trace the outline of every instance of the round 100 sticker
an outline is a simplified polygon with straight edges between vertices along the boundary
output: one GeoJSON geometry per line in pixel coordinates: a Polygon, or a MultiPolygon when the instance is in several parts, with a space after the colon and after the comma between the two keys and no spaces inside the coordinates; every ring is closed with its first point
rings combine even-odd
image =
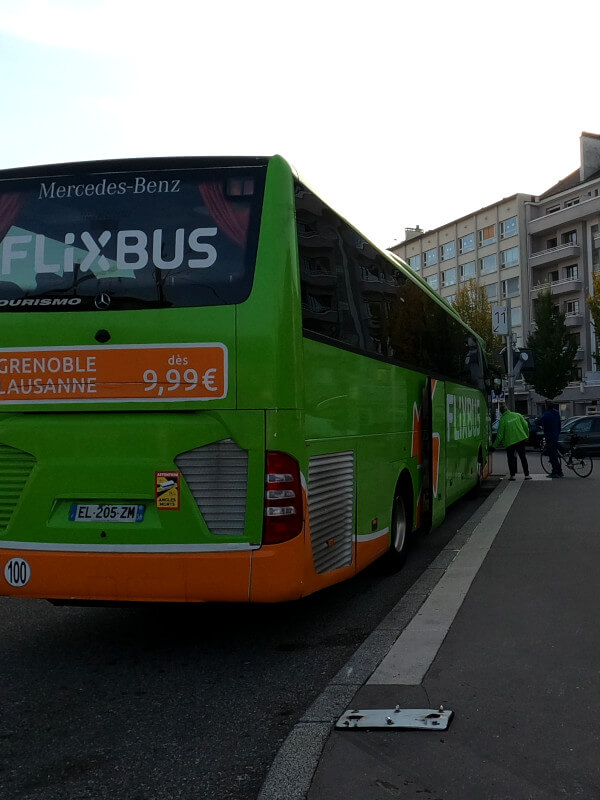
{"type": "Polygon", "coordinates": [[[11,586],[19,588],[24,586],[29,582],[31,575],[31,568],[28,562],[21,558],[12,558],[6,563],[4,571],[4,576],[6,580],[11,586]]]}

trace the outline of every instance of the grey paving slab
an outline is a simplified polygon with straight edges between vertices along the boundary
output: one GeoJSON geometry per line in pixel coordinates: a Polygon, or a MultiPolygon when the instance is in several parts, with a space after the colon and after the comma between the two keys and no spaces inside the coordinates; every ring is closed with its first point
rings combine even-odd
{"type": "Polygon", "coordinates": [[[352,704],[367,707],[393,707],[393,703],[442,704],[456,713],[446,732],[405,731],[333,732],[328,739],[309,791],[308,800],[416,798],[435,800],[553,800],[557,798],[600,799],[600,650],[600,627],[597,622],[600,587],[600,478],[551,481],[541,478],[518,486],[518,493],[420,686],[366,684],[357,692],[352,704]]]}
{"type": "Polygon", "coordinates": [[[519,485],[515,481],[497,498],[496,502],[487,512],[458,556],[453,559],[431,593],[414,618],[407,626],[369,679],[369,683],[419,685],[437,653],[473,581],[519,490],[519,485]]]}
{"type": "MultiPolygon", "coordinates": [[[[364,691],[366,682],[443,576],[447,566],[453,562],[457,553],[469,539],[480,521],[494,504],[497,497],[505,487],[497,486],[473,517],[457,533],[443,553],[438,556],[437,565],[429,567],[332,680],[326,689],[307,711],[285,742],[273,763],[260,795],[260,800],[269,800],[280,792],[290,792],[289,797],[303,797],[302,792],[307,792],[327,738],[325,731],[332,729],[332,724],[349,706],[358,691],[364,691]],[[293,776],[294,786],[291,787],[289,775],[293,776]],[[307,743],[306,749],[302,749],[303,743],[307,743]]],[[[279,794],[283,798],[289,794],[279,794]]]]}

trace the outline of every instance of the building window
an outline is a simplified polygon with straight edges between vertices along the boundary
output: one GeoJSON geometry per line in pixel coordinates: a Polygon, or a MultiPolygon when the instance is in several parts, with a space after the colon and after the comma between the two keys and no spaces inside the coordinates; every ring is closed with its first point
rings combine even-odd
{"type": "Polygon", "coordinates": [[[515,296],[519,294],[519,277],[514,277],[501,282],[502,290],[502,297],[505,298],[515,296]]]}
{"type": "Polygon", "coordinates": [[[509,238],[518,235],[518,222],[516,216],[500,222],[500,238],[501,240],[509,238]]]}
{"type": "Polygon", "coordinates": [[[488,300],[491,301],[497,300],[498,296],[498,287],[495,283],[493,284],[489,284],[485,286],[485,288],[488,300]]]}
{"type": "Polygon", "coordinates": [[[448,303],[453,304],[454,304],[455,299],[455,295],[453,293],[452,295],[448,295],[445,299],[448,303]]]}
{"type": "Polygon", "coordinates": [[[455,242],[453,241],[440,246],[440,260],[444,261],[449,259],[455,257],[456,251],[455,242]]]}
{"type": "Polygon", "coordinates": [[[520,306],[516,307],[511,307],[511,326],[521,326],[522,322],[522,310],[520,306]]]}
{"type": "Polygon", "coordinates": [[[579,299],[574,300],[566,301],[565,306],[565,312],[566,316],[575,316],[579,314],[579,299]]]}
{"type": "Polygon", "coordinates": [[[558,270],[555,270],[548,272],[547,279],[547,283],[554,284],[552,283],[557,283],[559,280],[559,272],[558,270]]]}
{"type": "Polygon", "coordinates": [[[476,278],[476,265],[475,261],[470,261],[460,266],[460,276],[462,280],[468,280],[476,278]]]}
{"type": "Polygon", "coordinates": [[[555,205],[546,208],[546,214],[550,214],[555,213],[560,210],[560,205],[558,204],[559,205],[555,205]]]}
{"type": "Polygon", "coordinates": [[[558,246],[558,241],[556,237],[551,237],[553,238],[548,239],[546,243],[546,248],[548,249],[552,249],[558,246]]]}
{"type": "Polygon", "coordinates": [[[580,203],[580,199],[578,196],[577,198],[573,198],[569,200],[564,202],[564,208],[568,208],[576,205],[580,203]]]}
{"type": "Polygon", "coordinates": [[[599,224],[595,224],[591,226],[592,242],[592,266],[596,267],[600,266],[600,249],[598,246],[600,242],[597,238],[599,231],[599,224]]]}
{"type": "Polygon", "coordinates": [[[439,289],[438,288],[438,276],[437,274],[429,276],[426,280],[428,284],[435,290],[439,289]]]}
{"type": "Polygon", "coordinates": [[[578,265],[572,265],[565,267],[565,280],[578,280],[578,265]]]}
{"type": "Polygon", "coordinates": [[[519,247],[514,247],[500,252],[500,258],[501,268],[508,268],[520,265],[519,264],[519,247]]]}
{"type": "Polygon", "coordinates": [[[581,346],[581,331],[577,331],[571,334],[570,333],[570,337],[575,343],[578,348],[581,346]]]}
{"type": "Polygon", "coordinates": [[[577,244],[577,234],[576,230],[572,230],[565,233],[561,234],[561,244],[577,244]]]}
{"type": "Polygon", "coordinates": [[[408,262],[411,268],[416,271],[419,271],[421,267],[421,255],[420,254],[409,257],[408,262]]]}
{"type": "Polygon", "coordinates": [[[442,287],[452,286],[456,284],[456,268],[452,268],[446,270],[442,272],[442,281],[441,283],[442,287]]]}
{"type": "Polygon", "coordinates": [[[474,251],[475,247],[475,237],[474,233],[472,233],[459,238],[459,253],[462,254],[474,251]]]}
{"type": "Polygon", "coordinates": [[[485,246],[494,243],[496,239],[495,225],[493,224],[478,230],[478,240],[479,246],[485,246]]]}
{"type": "Polygon", "coordinates": [[[433,248],[425,252],[425,266],[431,266],[437,264],[437,248],[433,248]]]}
{"type": "Polygon", "coordinates": [[[492,254],[490,255],[479,259],[479,271],[481,275],[489,274],[497,270],[497,254],[492,254]]]}

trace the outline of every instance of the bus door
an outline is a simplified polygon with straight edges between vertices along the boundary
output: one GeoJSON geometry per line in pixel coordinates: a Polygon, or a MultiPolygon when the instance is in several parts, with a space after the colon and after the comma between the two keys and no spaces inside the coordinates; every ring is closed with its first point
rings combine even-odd
{"type": "Polygon", "coordinates": [[[423,390],[421,418],[422,432],[422,493],[421,526],[423,530],[429,530],[440,524],[445,516],[445,484],[444,480],[445,470],[445,397],[444,384],[436,379],[427,378],[423,390]]]}

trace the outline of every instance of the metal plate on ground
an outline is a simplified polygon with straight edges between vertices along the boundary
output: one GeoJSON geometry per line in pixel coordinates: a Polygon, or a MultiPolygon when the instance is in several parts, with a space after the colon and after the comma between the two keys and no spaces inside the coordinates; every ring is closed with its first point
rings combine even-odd
{"type": "Polygon", "coordinates": [[[453,715],[452,711],[441,708],[437,709],[401,709],[397,706],[393,709],[362,709],[348,710],[340,717],[335,726],[336,729],[404,729],[443,730],[447,729],[453,715]]]}

